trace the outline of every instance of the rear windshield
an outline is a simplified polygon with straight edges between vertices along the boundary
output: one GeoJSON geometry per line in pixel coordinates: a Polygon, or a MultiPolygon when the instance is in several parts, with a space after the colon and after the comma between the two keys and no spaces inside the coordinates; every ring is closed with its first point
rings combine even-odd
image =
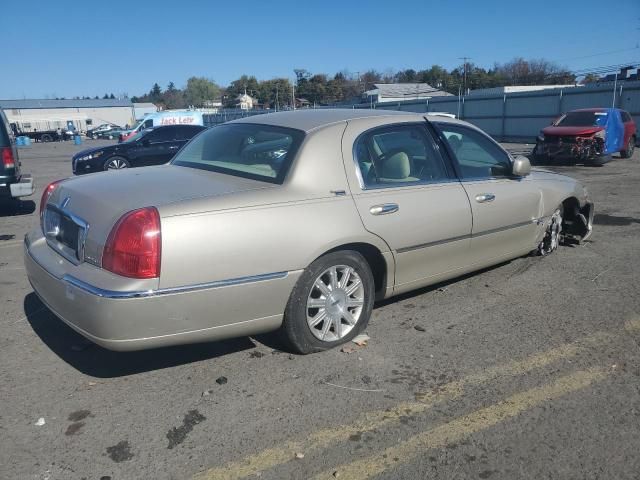
{"type": "Polygon", "coordinates": [[[283,182],[291,163],[304,137],[304,133],[298,130],[257,124],[247,124],[243,123],[222,125],[211,128],[198,135],[180,151],[171,163],[175,165],[201,169],[279,184],[283,182]]]}
{"type": "Polygon", "coordinates": [[[607,112],[569,112],[556,123],[556,126],[576,126],[580,127],[595,126],[603,126],[606,124],[607,116],[607,112]]]}
{"type": "Polygon", "coordinates": [[[10,145],[9,136],[12,132],[9,124],[3,111],[0,110],[0,146],[6,146],[10,145]]]}

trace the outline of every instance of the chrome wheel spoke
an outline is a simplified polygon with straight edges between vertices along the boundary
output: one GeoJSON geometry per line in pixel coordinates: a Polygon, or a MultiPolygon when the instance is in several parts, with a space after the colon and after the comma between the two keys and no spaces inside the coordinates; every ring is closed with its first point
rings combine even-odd
{"type": "Polygon", "coordinates": [[[315,298],[310,298],[307,304],[308,309],[309,308],[316,308],[323,309],[326,305],[326,298],[321,298],[313,299],[315,298]]]}
{"type": "Polygon", "coordinates": [[[321,331],[321,339],[324,340],[329,331],[333,321],[331,318],[327,318],[325,322],[323,323],[323,327],[321,331]]]}
{"type": "Polygon", "coordinates": [[[339,284],[339,288],[345,289],[348,284],[349,281],[353,270],[351,267],[346,267],[340,280],[339,284]]]}
{"type": "Polygon", "coordinates": [[[331,290],[335,290],[339,287],[338,282],[337,267],[332,267],[329,271],[330,278],[330,282],[331,290]]]}
{"type": "Polygon", "coordinates": [[[346,303],[346,306],[349,307],[359,307],[363,306],[364,302],[364,300],[363,299],[349,298],[346,303]]]}
{"type": "Polygon", "coordinates": [[[353,283],[345,290],[348,297],[351,297],[358,289],[361,285],[361,282],[359,278],[355,279],[353,283]]]}
{"type": "Polygon", "coordinates": [[[327,313],[325,309],[321,309],[315,316],[311,318],[311,321],[309,321],[309,326],[314,327],[324,320],[327,316],[327,313]]]}
{"type": "Polygon", "coordinates": [[[328,287],[324,282],[321,277],[315,281],[314,286],[316,288],[321,291],[322,294],[326,297],[330,296],[331,292],[331,291],[328,287]]]}
{"type": "Polygon", "coordinates": [[[337,337],[340,338],[343,336],[342,331],[342,319],[340,316],[336,316],[334,320],[335,325],[334,332],[337,337]]]}
{"type": "Polygon", "coordinates": [[[342,318],[344,318],[347,323],[352,326],[357,322],[357,321],[356,317],[355,319],[351,312],[347,311],[346,310],[343,314],[342,318]]]}

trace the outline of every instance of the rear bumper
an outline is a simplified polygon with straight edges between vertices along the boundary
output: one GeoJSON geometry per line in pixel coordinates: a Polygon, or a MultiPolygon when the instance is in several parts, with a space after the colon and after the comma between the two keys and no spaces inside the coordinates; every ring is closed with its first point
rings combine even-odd
{"type": "Polygon", "coordinates": [[[19,182],[14,183],[10,184],[10,192],[12,197],[16,198],[20,197],[29,196],[33,194],[35,189],[35,184],[31,176],[32,175],[22,175],[19,182]]]}
{"type": "MultiPolygon", "coordinates": [[[[48,247],[41,236],[32,234],[25,236],[24,260],[28,278],[36,294],[51,311],[70,327],[93,342],[111,350],[126,351],[216,340],[257,334],[276,329],[280,326],[286,303],[300,272],[285,272],[281,275],[252,281],[219,283],[213,287],[177,288],[170,292],[155,290],[113,290],[99,287],[66,273],[50,272],[52,263],[65,267],[68,262],[48,247]]],[[[97,267],[84,266],[101,272],[97,267]]],[[[75,268],[69,263],[69,270],[75,268]]]]}

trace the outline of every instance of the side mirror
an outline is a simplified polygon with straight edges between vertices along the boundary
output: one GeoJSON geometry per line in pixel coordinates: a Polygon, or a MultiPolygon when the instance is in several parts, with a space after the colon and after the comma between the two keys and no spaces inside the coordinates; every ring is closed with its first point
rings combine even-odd
{"type": "Polygon", "coordinates": [[[524,177],[530,174],[531,170],[531,165],[529,159],[526,157],[519,155],[514,160],[512,167],[512,175],[518,177],[524,177]]]}

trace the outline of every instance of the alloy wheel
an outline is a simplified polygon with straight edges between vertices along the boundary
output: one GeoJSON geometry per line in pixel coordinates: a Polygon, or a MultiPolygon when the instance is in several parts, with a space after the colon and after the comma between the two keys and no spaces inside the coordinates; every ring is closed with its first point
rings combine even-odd
{"type": "Polygon", "coordinates": [[[307,324],[313,335],[318,339],[325,342],[331,342],[341,339],[350,333],[358,322],[361,316],[365,302],[365,291],[362,280],[353,267],[345,265],[337,265],[329,268],[316,278],[308,297],[306,306],[307,324]]]}
{"type": "Polygon", "coordinates": [[[107,165],[107,169],[111,170],[122,169],[127,168],[127,164],[123,160],[116,158],[111,160],[110,160],[107,165]]]}

